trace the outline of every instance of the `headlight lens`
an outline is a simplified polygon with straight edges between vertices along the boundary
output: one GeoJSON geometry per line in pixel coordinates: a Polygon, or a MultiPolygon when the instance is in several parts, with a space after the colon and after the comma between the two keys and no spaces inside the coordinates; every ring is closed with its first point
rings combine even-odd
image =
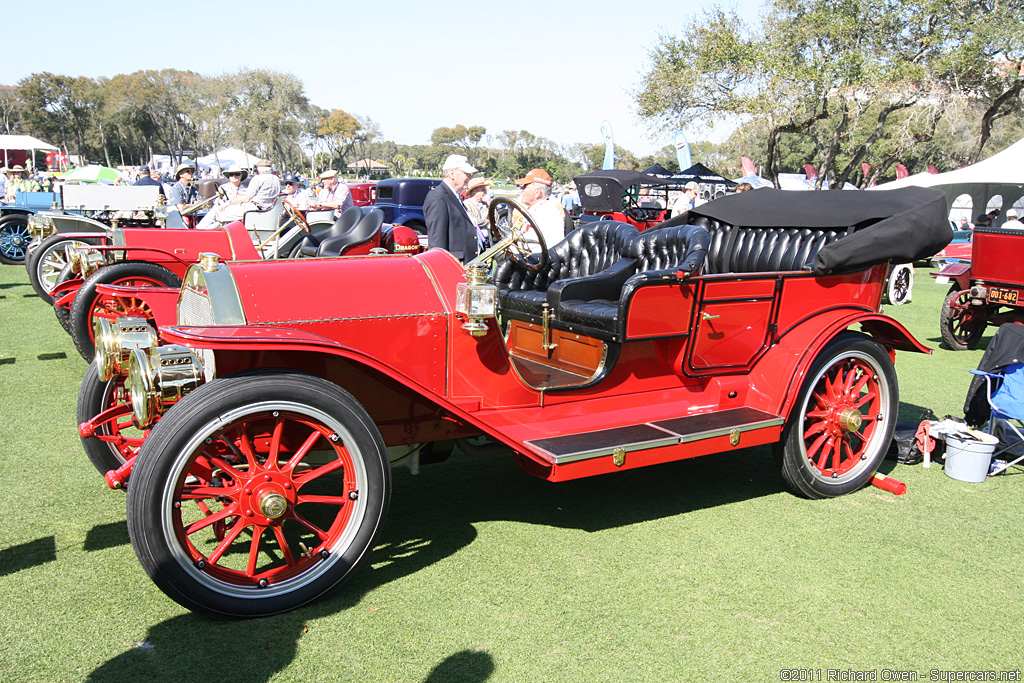
{"type": "Polygon", "coordinates": [[[129,353],[127,386],[132,403],[134,422],[141,428],[148,428],[172,405],[204,382],[202,365],[192,350],[180,345],[168,345],[147,350],[133,349],[129,353]]]}
{"type": "Polygon", "coordinates": [[[160,345],[157,333],[143,318],[125,317],[113,321],[103,318],[97,318],[94,327],[96,354],[95,358],[101,381],[107,381],[113,377],[127,371],[130,352],[134,349],[148,349],[160,345]]]}

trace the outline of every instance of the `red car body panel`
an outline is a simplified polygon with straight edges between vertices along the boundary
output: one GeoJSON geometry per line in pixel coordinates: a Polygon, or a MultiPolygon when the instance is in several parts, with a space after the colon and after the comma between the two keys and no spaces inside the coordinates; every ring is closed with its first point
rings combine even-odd
{"type": "MultiPolygon", "coordinates": [[[[389,446],[479,430],[508,445],[531,462],[526,469],[555,481],[622,469],[607,457],[560,464],[534,440],[733,409],[752,408],[785,418],[814,354],[836,334],[859,322],[874,325],[891,346],[927,352],[900,324],[876,313],[887,268],[885,263],[861,272],[816,278],[804,272],[697,276],[682,282],[640,288],[627,318],[628,337],[606,377],[587,387],[558,391],[534,390],[516,372],[495,322],[481,338],[466,334],[455,308],[456,286],[465,279],[462,266],[445,251],[435,250],[416,256],[347,257],[302,262],[248,262],[228,264],[245,312],[246,327],[162,327],[163,341],[216,350],[218,374],[254,367],[290,367],[320,374],[346,388],[368,408],[389,446]],[[300,296],[302,292],[326,292],[330,295],[300,296]]],[[[628,468],[724,450],[717,437],[644,450],[643,455],[629,458],[628,468]]],[[[778,441],[781,421],[743,433],[743,447],[778,441]]]]}

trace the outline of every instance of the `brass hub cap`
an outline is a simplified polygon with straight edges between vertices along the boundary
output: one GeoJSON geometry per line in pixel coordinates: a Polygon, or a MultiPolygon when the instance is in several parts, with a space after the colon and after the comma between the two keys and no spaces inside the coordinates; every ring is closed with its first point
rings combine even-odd
{"type": "Polygon", "coordinates": [[[863,421],[863,415],[858,411],[851,408],[846,408],[839,413],[838,418],[838,424],[843,431],[856,431],[860,429],[863,421]]]}
{"type": "Polygon", "coordinates": [[[273,492],[267,492],[260,496],[258,505],[261,512],[264,516],[270,519],[276,519],[280,517],[287,511],[288,503],[287,499],[279,493],[273,492]]]}

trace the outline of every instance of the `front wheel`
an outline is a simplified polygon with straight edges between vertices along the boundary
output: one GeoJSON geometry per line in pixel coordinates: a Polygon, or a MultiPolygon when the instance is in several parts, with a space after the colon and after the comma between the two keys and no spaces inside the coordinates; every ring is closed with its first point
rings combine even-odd
{"type": "Polygon", "coordinates": [[[0,218],[0,263],[12,265],[23,264],[25,260],[31,236],[28,229],[28,216],[24,214],[11,214],[0,218]]]}
{"type": "Polygon", "coordinates": [[[78,396],[77,409],[77,420],[79,424],[86,423],[108,410],[106,419],[97,425],[89,436],[81,436],[82,444],[88,458],[101,475],[120,467],[137,454],[146,434],[133,426],[131,406],[124,390],[124,376],[118,376],[106,381],[101,381],[96,363],[92,362],[84,375],[78,396]]]}
{"type": "Polygon", "coordinates": [[[893,267],[887,279],[883,303],[894,305],[903,305],[908,303],[912,300],[914,279],[914,270],[909,264],[900,264],[893,267]]]}
{"type": "Polygon", "coordinates": [[[970,294],[968,290],[951,290],[944,301],[940,314],[940,331],[943,341],[949,349],[958,351],[976,348],[982,337],[987,324],[984,315],[984,309],[970,305],[970,294]]]}
{"type": "Polygon", "coordinates": [[[898,389],[895,369],[885,348],[869,337],[858,333],[844,333],[827,345],[814,362],[784,429],[782,441],[776,447],[776,456],[780,463],[782,477],[795,492],[809,498],[829,498],[852,492],[868,484],[885,455],[895,427],[898,405],[898,389]]]}
{"type": "Polygon", "coordinates": [[[25,263],[32,286],[41,299],[48,303],[53,302],[50,292],[56,284],[57,278],[68,262],[66,251],[67,246],[85,247],[99,244],[100,238],[71,238],[59,233],[50,236],[40,242],[38,247],[30,252],[25,263]]]}
{"type": "Polygon", "coordinates": [[[370,416],[352,396],[328,381],[309,375],[283,371],[222,378],[198,388],[172,408],[153,429],[139,452],[128,491],[128,525],[131,541],[143,568],[163,592],[186,608],[217,618],[259,617],[284,612],[312,602],[347,580],[368,554],[388,511],[391,480],[386,447],[370,416]]]}
{"type": "Polygon", "coordinates": [[[70,310],[69,327],[75,346],[86,361],[91,362],[95,355],[94,323],[97,318],[104,317],[112,320],[122,317],[138,317],[149,320],[153,320],[153,314],[149,306],[142,298],[132,295],[102,295],[97,292],[97,285],[117,285],[139,287],[180,287],[181,279],[170,270],[160,265],[138,261],[127,261],[106,266],[91,275],[82,285],[75,297],[70,310]]]}

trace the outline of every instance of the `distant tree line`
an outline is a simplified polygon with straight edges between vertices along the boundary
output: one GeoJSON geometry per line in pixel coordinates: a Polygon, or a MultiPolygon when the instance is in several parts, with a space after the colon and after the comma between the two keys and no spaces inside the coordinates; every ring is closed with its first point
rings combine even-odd
{"type": "MultiPolygon", "coordinates": [[[[261,69],[240,71],[220,76],[206,76],[189,71],[168,69],[94,78],[35,72],[12,85],[0,85],[0,132],[29,134],[60,147],[66,154],[109,166],[142,164],[157,154],[169,154],[175,162],[232,146],[272,160],[278,168],[315,174],[329,167],[344,170],[347,165],[367,157],[386,163],[394,175],[439,175],[445,156],[454,152],[463,153],[489,177],[519,178],[532,168],[541,167],[562,183],[583,172],[600,167],[604,145],[562,145],[524,130],[506,130],[492,135],[483,126],[458,124],[433,130],[429,144],[407,145],[383,139],[379,125],[369,117],[316,106],[305,95],[303,83],[294,75],[261,69]]],[[[617,167],[643,169],[655,162],[674,168],[674,151],[670,145],[656,154],[639,158],[623,148],[616,149],[617,167]]]]}

